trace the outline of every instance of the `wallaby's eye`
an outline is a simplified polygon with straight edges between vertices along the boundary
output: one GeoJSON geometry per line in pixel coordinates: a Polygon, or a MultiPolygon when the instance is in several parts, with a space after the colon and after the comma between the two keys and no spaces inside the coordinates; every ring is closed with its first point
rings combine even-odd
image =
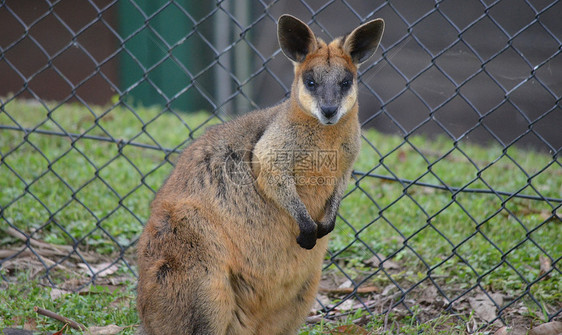
{"type": "Polygon", "coordinates": [[[308,89],[312,91],[313,89],[314,91],[317,86],[317,83],[315,81],[311,79],[307,79],[306,81],[305,79],[305,84],[308,89]]]}
{"type": "Polygon", "coordinates": [[[353,83],[349,80],[345,80],[340,84],[342,89],[345,90],[349,89],[351,87],[351,83],[353,83]]]}

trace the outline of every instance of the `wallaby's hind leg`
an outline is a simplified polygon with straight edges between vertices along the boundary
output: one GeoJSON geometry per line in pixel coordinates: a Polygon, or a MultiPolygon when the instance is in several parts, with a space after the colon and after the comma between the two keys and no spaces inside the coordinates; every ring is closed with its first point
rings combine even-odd
{"type": "Polygon", "coordinates": [[[316,272],[309,279],[304,282],[297,295],[295,296],[290,304],[290,309],[286,306],[271,313],[267,314],[266,318],[261,319],[256,334],[276,334],[274,335],[296,334],[305,321],[305,319],[315,301],[316,294],[321,276],[321,272],[316,272]]]}
{"type": "MultiPolygon", "coordinates": [[[[223,290],[212,290],[210,286],[200,282],[199,289],[195,292],[182,286],[181,282],[177,281],[164,289],[158,288],[151,291],[152,299],[157,301],[144,309],[145,316],[143,325],[148,331],[138,333],[143,335],[156,334],[163,335],[171,334],[197,335],[215,334],[226,335],[230,322],[228,315],[232,315],[232,307],[228,297],[223,290]]],[[[199,272],[204,269],[192,269],[199,272]]]]}
{"type": "Polygon", "coordinates": [[[143,322],[143,334],[225,334],[230,321],[228,317],[232,312],[234,303],[228,281],[223,272],[221,261],[221,245],[214,242],[219,240],[208,215],[197,202],[184,201],[176,204],[163,204],[151,217],[139,242],[139,267],[138,306],[143,322]]]}

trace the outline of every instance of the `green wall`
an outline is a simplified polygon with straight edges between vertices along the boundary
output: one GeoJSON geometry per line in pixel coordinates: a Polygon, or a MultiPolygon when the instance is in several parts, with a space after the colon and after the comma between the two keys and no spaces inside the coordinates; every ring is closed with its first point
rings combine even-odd
{"type": "MultiPolygon", "coordinates": [[[[211,11],[212,1],[166,0],[133,0],[119,1],[119,30],[125,47],[120,56],[120,89],[125,93],[125,100],[144,105],[167,105],[177,110],[192,111],[208,108],[208,104],[195,87],[190,75],[196,75],[213,60],[214,56],[211,51],[197,34],[192,34],[195,25],[189,17],[199,20],[211,11]]],[[[205,36],[212,36],[212,32],[204,31],[206,25],[197,25],[197,29],[205,36]]],[[[204,78],[196,78],[198,85],[207,86],[204,78]]]]}

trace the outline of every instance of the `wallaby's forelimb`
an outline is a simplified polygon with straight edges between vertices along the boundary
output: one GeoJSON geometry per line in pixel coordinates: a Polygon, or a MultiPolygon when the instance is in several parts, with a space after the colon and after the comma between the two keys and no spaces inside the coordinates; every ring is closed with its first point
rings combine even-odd
{"type": "Polygon", "coordinates": [[[275,171],[278,167],[272,164],[272,170],[267,174],[263,174],[258,177],[258,182],[263,190],[269,198],[275,201],[279,207],[286,209],[290,216],[294,218],[299,228],[300,232],[296,240],[301,247],[307,249],[312,249],[316,243],[318,226],[311,217],[306,207],[298,195],[295,183],[293,178],[279,170],[275,171]]]}
{"type": "Polygon", "coordinates": [[[326,203],[325,210],[325,214],[321,222],[318,223],[317,236],[318,240],[332,231],[333,231],[337,217],[337,212],[341,201],[349,180],[352,170],[346,172],[343,178],[339,180],[332,195],[328,199],[326,203]]]}

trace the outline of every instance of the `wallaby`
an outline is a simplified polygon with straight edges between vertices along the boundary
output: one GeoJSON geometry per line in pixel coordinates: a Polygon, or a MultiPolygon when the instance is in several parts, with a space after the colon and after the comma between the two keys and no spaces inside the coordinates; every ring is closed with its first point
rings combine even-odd
{"type": "Polygon", "coordinates": [[[328,44],[316,37],[307,25],[293,16],[283,14],[278,21],[278,38],[282,51],[294,64],[295,79],[292,85],[290,98],[276,106],[252,112],[230,122],[209,128],[203,135],[188,146],[180,156],[175,168],[151,203],[151,215],[138,243],[138,310],[142,324],[138,334],[256,334],[260,335],[295,334],[307,315],[315,299],[328,238],[321,238],[333,230],[339,204],[346,188],[360,145],[360,125],[358,119],[358,97],[357,66],[373,55],[379,44],[384,28],[384,21],[379,19],[368,22],[328,44]]]}

